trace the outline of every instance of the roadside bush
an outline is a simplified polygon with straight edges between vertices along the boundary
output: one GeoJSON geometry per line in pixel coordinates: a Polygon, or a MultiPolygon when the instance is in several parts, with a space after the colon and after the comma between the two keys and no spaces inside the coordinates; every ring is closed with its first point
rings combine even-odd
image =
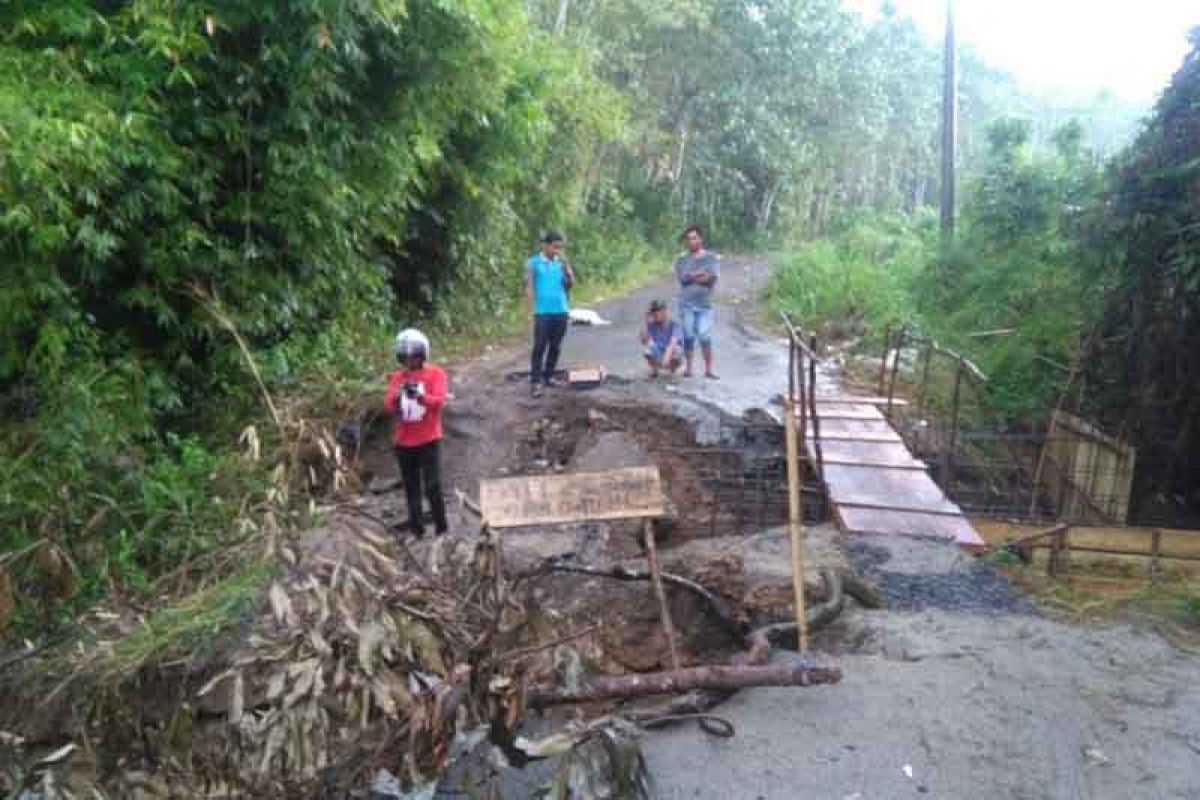
{"type": "Polygon", "coordinates": [[[788,311],[805,327],[821,330],[824,336],[836,339],[860,337],[880,332],[885,325],[915,318],[915,307],[911,286],[928,257],[931,228],[929,218],[880,217],[851,221],[830,238],[813,242],[776,257],[777,267],[767,290],[770,312],[788,311]]]}
{"type": "MultiPolygon", "coordinates": [[[[641,246],[620,194],[593,176],[598,150],[620,143],[622,99],[594,75],[588,50],[568,47],[530,28],[519,0],[434,3],[163,2],[69,2],[0,4],[0,393],[0,553],[46,540],[73,565],[72,601],[85,602],[108,590],[139,591],[183,561],[225,545],[244,502],[253,506],[267,490],[267,469],[296,467],[284,453],[265,453],[258,467],[241,462],[235,445],[241,428],[261,414],[261,393],[247,361],[251,357],[272,393],[311,393],[304,413],[319,414],[346,404],[339,390],[378,381],[396,325],[413,322],[458,335],[495,336],[520,302],[521,265],[542,226],[558,220],[595,259],[589,281],[619,281],[641,246]]],[[[28,558],[13,566],[22,593],[36,606],[37,575],[28,558]]]]}

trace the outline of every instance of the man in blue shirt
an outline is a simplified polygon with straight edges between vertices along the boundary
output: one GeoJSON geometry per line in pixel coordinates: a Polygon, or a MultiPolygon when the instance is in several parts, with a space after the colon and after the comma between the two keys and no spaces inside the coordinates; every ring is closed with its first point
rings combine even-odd
{"type": "Polygon", "coordinates": [[[684,355],[686,360],[685,377],[692,376],[694,345],[699,342],[705,366],[705,376],[710,379],[718,379],[713,367],[712,331],[714,326],[714,314],[712,295],[720,274],[720,255],[705,249],[702,229],[695,224],[685,229],[684,238],[687,249],[674,263],[674,272],[680,286],[679,301],[679,316],[682,322],[684,355]]]}
{"type": "Polygon", "coordinates": [[[530,373],[531,391],[534,398],[542,395],[542,386],[555,384],[553,377],[569,322],[569,310],[568,293],[574,282],[574,274],[562,251],[565,241],[561,233],[550,231],[542,239],[541,252],[532,256],[526,264],[525,294],[533,338],[530,373]]]}
{"type": "Polygon", "coordinates": [[[682,330],[678,322],[670,319],[668,308],[664,301],[656,299],[651,302],[640,338],[644,348],[643,354],[650,369],[650,378],[656,378],[663,369],[672,377],[683,362],[681,347],[682,330]]]}

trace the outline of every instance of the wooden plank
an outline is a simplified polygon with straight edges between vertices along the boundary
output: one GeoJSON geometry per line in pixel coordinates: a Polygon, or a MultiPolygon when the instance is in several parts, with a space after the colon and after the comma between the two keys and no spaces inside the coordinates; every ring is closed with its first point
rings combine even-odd
{"type": "MultiPolygon", "coordinates": [[[[863,442],[894,443],[903,444],[903,440],[898,434],[892,433],[832,434],[822,433],[819,440],[823,443],[840,441],[849,442],[863,442]]],[[[814,435],[810,432],[807,438],[810,443],[814,440],[814,435]]]]}
{"type": "Polygon", "coordinates": [[[953,541],[962,546],[974,549],[986,548],[986,543],[976,532],[968,519],[962,516],[931,514],[915,511],[903,511],[867,509],[844,506],[838,506],[838,514],[844,529],[850,533],[885,535],[900,535],[953,541]]]}
{"type": "MultiPolygon", "coordinates": [[[[1072,547],[1072,583],[1082,576],[1080,570],[1090,570],[1088,577],[1095,578],[1097,572],[1106,573],[1111,571],[1120,574],[1126,574],[1142,584],[1151,579],[1148,568],[1150,561],[1144,554],[1130,555],[1077,550],[1072,547]]],[[[1161,576],[1194,580],[1200,579],[1200,560],[1188,559],[1164,559],[1160,562],[1161,576]]],[[[1038,548],[1033,551],[1033,563],[1037,565],[1044,564],[1050,555],[1049,549],[1038,548]]]]}
{"type": "Polygon", "coordinates": [[[902,505],[884,504],[861,502],[848,502],[844,501],[837,504],[841,507],[885,512],[925,514],[935,516],[960,517],[967,517],[964,513],[956,507],[949,509],[932,509],[917,507],[907,507],[902,505]]]}
{"type": "Polygon", "coordinates": [[[876,418],[858,419],[839,418],[835,419],[821,415],[821,434],[823,441],[827,436],[869,434],[885,434],[893,436],[899,435],[881,415],[876,418]]]}
{"type": "Polygon", "coordinates": [[[829,420],[875,420],[886,421],[882,414],[873,406],[863,407],[870,410],[861,410],[851,406],[849,407],[838,407],[838,411],[828,412],[818,407],[818,415],[822,421],[829,420]]]}
{"type": "Polygon", "coordinates": [[[662,516],[665,512],[658,467],[632,467],[607,471],[484,480],[480,482],[480,505],[483,518],[492,526],[497,528],[582,521],[662,516]]]}
{"type": "Polygon", "coordinates": [[[839,415],[854,419],[884,419],[883,415],[875,405],[862,403],[847,403],[824,406],[818,405],[818,414],[823,417],[839,415]]]}
{"type": "Polygon", "coordinates": [[[928,469],[924,463],[914,462],[910,464],[898,464],[882,462],[873,462],[833,459],[825,457],[822,463],[847,467],[880,470],[897,470],[917,472],[924,472],[928,469]]]}
{"type": "Polygon", "coordinates": [[[1051,525],[1047,523],[1033,524],[1034,523],[1024,524],[972,515],[970,517],[973,524],[986,541],[994,545],[999,545],[1043,532],[1051,525]]]}
{"type": "MultiPolygon", "coordinates": [[[[822,439],[823,452],[824,458],[832,463],[840,463],[852,465],[870,465],[884,468],[893,467],[911,469],[925,469],[926,465],[913,457],[901,440],[883,441],[857,441],[835,440],[827,441],[822,439]]],[[[812,450],[811,439],[808,446],[812,450]]]]}
{"type": "MultiPolygon", "coordinates": [[[[830,396],[817,396],[815,400],[818,405],[855,404],[866,405],[887,405],[888,399],[884,397],[830,396]]],[[[893,407],[904,407],[908,405],[908,401],[900,398],[893,398],[892,403],[893,407]]]]}
{"type": "Polygon", "coordinates": [[[826,480],[831,502],[886,507],[896,505],[899,499],[905,507],[915,510],[940,511],[961,514],[960,509],[947,499],[939,487],[923,472],[900,470],[866,470],[831,464],[826,464],[826,480]]]}
{"type": "MultiPolygon", "coordinates": [[[[1154,558],[1151,552],[1143,550],[1130,550],[1107,547],[1079,546],[1072,541],[1070,545],[1071,552],[1087,553],[1116,556],[1135,557],[1146,560],[1154,558]]],[[[1174,556],[1170,557],[1160,556],[1163,560],[1189,561],[1200,562],[1200,557],[1190,556],[1174,556]]],[[[1052,549],[1052,543],[1040,541],[1032,543],[1032,548],[1036,550],[1047,550],[1052,549]]]]}
{"type": "MultiPolygon", "coordinates": [[[[1070,531],[1072,550],[1078,542],[1079,547],[1091,547],[1142,553],[1148,555],[1152,552],[1155,529],[1160,532],[1160,556],[1164,558],[1200,559],[1200,531],[1181,529],[1087,525],[1081,526],[1072,525],[1070,531]]],[[[1018,539],[1045,528],[1046,526],[977,517],[971,519],[986,540],[994,544],[1001,544],[1014,539],[1018,539]]]]}
{"type": "MultiPolygon", "coordinates": [[[[1155,528],[1137,528],[1077,526],[1071,526],[1071,547],[1087,547],[1144,553],[1148,555],[1153,551],[1155,528]]],[[[1159,529],[1159,553],[1162,558],[1200,559],[1200,532],[1183,530],[1159,529]]]]}

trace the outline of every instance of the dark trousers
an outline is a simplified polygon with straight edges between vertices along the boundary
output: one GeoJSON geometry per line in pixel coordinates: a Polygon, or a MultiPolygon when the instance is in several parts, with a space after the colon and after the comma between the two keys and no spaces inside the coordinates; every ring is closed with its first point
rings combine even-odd
{"type": "Polygon", "coordinates": [[[395,448],[400,471],[403,479],[409,513],[410,530],[417,535],[422,535],[424,531],[422,508],[422,488],[431,508],[436,532],[443,533],[448,529],[445,504],[441,487],[440,452],[440,439],[419,446],[395,448]]]}
{"type": "Polygon", "coordinates": [[[567,331],[569,322],[569,314],[537,314],[534,318],[534,338],[531,359],[530,380],[531,384],[548,383],[555,372],[561,349],[561,345],[567,331]]]}

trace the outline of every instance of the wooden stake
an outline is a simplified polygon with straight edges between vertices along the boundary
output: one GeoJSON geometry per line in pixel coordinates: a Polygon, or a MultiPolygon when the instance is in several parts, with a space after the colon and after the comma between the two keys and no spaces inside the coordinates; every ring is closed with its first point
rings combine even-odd
{"type": "Polygon", "coordinates": [[[664,632],[667,640],[672,669],[677,670],[681,669],[676,643],[674,629],[663,585],[657,553],[655,537],[652,521],[647,517],[644,521],[644,534],[653,587],[659,603],[664,632]]]}
{"type": "Polygon", "coordinates": [[[1152,531],[1151,550],[1150,576],[1151,582],[1157,582],[1161,576],[1161,545],[1162,533],[1161,529],[1156,528],[1152,531]]]}
{"type": "Polygon", "coordinates": [[[885,342],[878,381],[878,386],[877,395],[883,395],[885,388],[885,382],[888,357],[892,342],[892,330],[889,324],[885,329],[885,342]]]}
{"type": "Polygon", "coordinates": [[[804,569],[802,529],[801,524],[802,515],[796,422],[797,407],[795,397],[788,396],[785,411],[786,423],[785,430],[789,503],[789,529],[791,544],[792,565],[796,620],[799,633],[799,652],[804,653],[808,648],[808,633],[804,591],[804,569]]]}
{"type": "Polygon", "coordinates": [[[956,366],[952,404],[951,425],[948,441],[942,456],[942,467],[941,476],[943,484],[943,488],[948,496],[953,492],[955,460],[955,450],[958,438],[961,399],[960,392],[962,379],[965,368],[961,356],[956,366]]]}
{"type": "Polygon", "coordinates": [[[890,422],[892,416],[895,388],[898,371],[900,352],[904,345],[908,330],[906,326],[902,326],[896,337],[894,349],[896,354],[894,360],[888,383],[886,410],[885,415],[890,422]]]}
{"type": "MultiPolygon", "coordinates": [[[[809,413],[808,417],[811,423],[813,446],[816,457],[816,476],[819,484],[824,487],[824,461],[822,448],[820,428],[820,418],[817,411],[816,380],[816,362],[811,356],[808,360],[809,375],[808,386],[809,391],[808,402],[809,413]]],[[[810,351],[813,353],[817,352],[817,338],[814,334],[810,339],[810,351]]],[[[802,440],[807,442],[808,436],[807,431],[802,431],[802,440]]]]}

